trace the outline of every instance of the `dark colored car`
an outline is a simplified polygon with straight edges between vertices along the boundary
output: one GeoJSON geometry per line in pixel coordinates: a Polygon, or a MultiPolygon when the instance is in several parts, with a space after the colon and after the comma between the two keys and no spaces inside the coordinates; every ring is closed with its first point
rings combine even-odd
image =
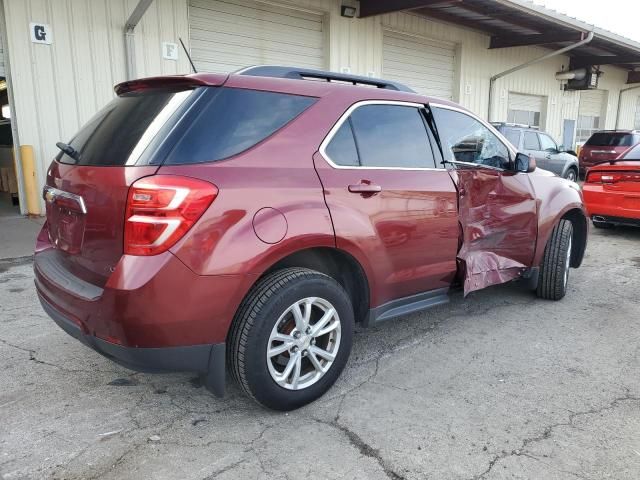
{"type": "Polygon", "coordinates": [[[47,220],[38,239],[34,262],[37,290],[45,311],[66,331],[110,359],[138,371],[196,371],[210,390],[220,395],[224,390],[226,365],[247,394],[267,407],[284,410],[299,407],[319,397],[335,382],[349,358],[355,322],[368,326],[448,301],[448,291],[462,283],[465,293],[525,277],[541,297],[558,300],[565,295],[570,267],[579,267],[585,250],[588,225],[579,189],[572,183],[535,169],[535,160],[519,153],[491,126],[455,104],[418,95],[401,85],[367,78],[281,67],[255,67],[240,74],[161,77],[118,84],[116,97],[67,144],[60,143],[61,152],[49,167],[45,190],[47,220]]]}
{"type": "Polygon", "coordinates": [[[515,146],[517,150],[535,157],[537,166],[572,181],[577,181],[579,170],[579,162],[575,152],[566,150],[564,146],[559,146],[550,135],[535,128],[516,124],[502,123],[493,123],[494,127],[501,133],[515,146]]]}
{"type": "Polygon", "coordinates": [[[640,131],[621,130],[615,131],[602,131],[594,133],[585,144],[580,151],[579,157],[580,161],[580,175],[583,179],[589,168],[599,163],[616,159],[631,147],[640,143],[640,131]]]}
{"type": "Polygon", "coordinates": [[[629,149],[617,159],[597,164],[589,169],[583,188],[585,204],[594,226],[598,228],[609,228],[619,225],[640,227],[640,144],[629,149]]]}

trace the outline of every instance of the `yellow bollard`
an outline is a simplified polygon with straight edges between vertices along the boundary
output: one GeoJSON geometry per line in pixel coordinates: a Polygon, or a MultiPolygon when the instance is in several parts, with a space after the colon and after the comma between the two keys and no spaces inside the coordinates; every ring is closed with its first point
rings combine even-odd
{"type": "Polygon", "coordinates": [[[22,171],[24,182],[25,192],[28,214],[31,215],[40,215],[40,209],[39,192],[37,186],[35,167],[34,151],[32,145],[21,145],[20,148],[22,171]]]}

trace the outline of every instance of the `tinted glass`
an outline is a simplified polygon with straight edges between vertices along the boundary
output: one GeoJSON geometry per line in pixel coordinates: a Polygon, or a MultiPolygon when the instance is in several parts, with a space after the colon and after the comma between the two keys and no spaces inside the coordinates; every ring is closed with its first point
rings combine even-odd
{"type": "Polygon", "coordinates": [[[359,166],[360,164],[357,150],[351,126],[351,121],[347,119],[336,133],[329,144],[326,149],[326,153],[335,164],[343,166],[359,166]]]}
{"type": "Polygon", "coordinates": [[[541,149],[543,151],[553,150],[553,151],[557,150],[557,146],[555,142],[547,135],[543,134],[539,134],[541,149]]]}
{"type": "Polygon", "coordinates": [[[627,133],[620,133],[600,132],[592,135],[586,143],[589,146],[599,146],[622,147],[631,147],[634,143],[634,138],[633,134],[627,133]]]}
{"type": "Polygon", "coordinates": [[[365,105],[355,110],[351,115],[351,119],[362,165],[374,167],[417,168],[429,167],[434,168],[435,164],[422,114],[418,108],[393,105],[365,105]]]}
{"type": "Polygon", "coordinates": [[[279,93],[231,88],[211,88],[203,100],[203,105],[194,118],[185,118],[188,128],[166,160],[165,164],[190,164],[221,160],[242,152],[254,146],[274,133],[295,118],[315,102],[314,98],[279,93]]]}
{"type": "Polygon", "coordinates": [[[134,164],[138,157],[175,110],[181,105],[192,92],[188,91],[179,92],[151,91],[130,96],[118,97],[113,100],[89,121],[75,136],[69,143],[77,152],[73,158],[68,155],[60,153],[57,157],[59,161],[78,165],[111,166],[134,164]]]}
{"type": "Polygon", "coordinates": [[[502,131],[503,134],[509,141],[514,147],[519,148],[521,133],[521,131],[509,128],[507,128],[502,131]]]}
{"type": "Polygon", "coordinates": [[[445,109],[434,108],[433,110],[444,151],[445,160],[480,164],[500,168],[509,168],[509,150],[496,135],[480,122],[468,115],[458,112],[445,109]]]}
{"type": "Polygon", "coordinates": [[[540,144],[538,136],[535,132],[524,132],[524,141],[523,146],[525,150],[529,150],[540,151],[540,144]]]}

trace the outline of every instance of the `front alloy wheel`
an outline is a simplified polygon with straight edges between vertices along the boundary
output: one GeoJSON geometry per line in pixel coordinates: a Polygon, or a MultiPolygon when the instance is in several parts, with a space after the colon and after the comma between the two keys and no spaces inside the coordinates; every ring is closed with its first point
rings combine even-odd
{"type": "Polygon", "coordinates": [[[349,297],[341,285],[332,278],[322,273],[302,268],[286,268],[267,275],[254,286],[242,303],[234,319],[228,339],[228,362],[231,372],[245,393],[264,406],[278,410],[292,410],[311,402],[325,393],[339,377],[350,355],[354,324],[353,310],[349,297]]]}

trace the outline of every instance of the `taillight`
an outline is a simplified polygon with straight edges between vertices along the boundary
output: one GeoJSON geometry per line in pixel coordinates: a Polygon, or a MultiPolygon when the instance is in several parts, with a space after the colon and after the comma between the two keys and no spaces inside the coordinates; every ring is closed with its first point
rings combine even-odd
{"type": "Polygon", "coordinates": [[[140,179],[130,187],[127,200],[124,235],[124,253],[132,255],[155,255],[163,252],[172,247],[193,226],[215,199],[219,189],[214,185],[205,181],[182,176],[158,175],[140,179]]]}
{"type": "Polygon", "coordinates": [[[591,183],[614,184],[621,182],[640,182],[640,172],[613,172],[600,171],[596,172],[589,172],[587,176],[586,183],[591,183]]]}

